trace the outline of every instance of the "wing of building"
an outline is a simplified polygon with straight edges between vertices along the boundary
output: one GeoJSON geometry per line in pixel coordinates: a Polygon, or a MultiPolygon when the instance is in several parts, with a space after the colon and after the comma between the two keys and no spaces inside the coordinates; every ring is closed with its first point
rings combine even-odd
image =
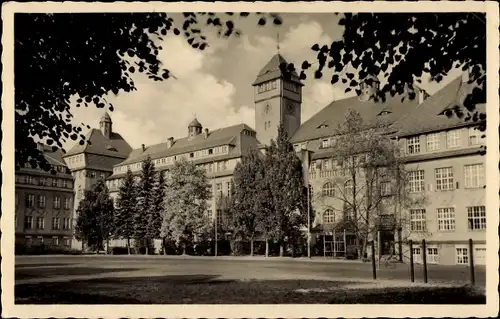
{"type": "Polygon", "coordinates": [[[51,147],[38,143],[38,149],[42,151],[47,161],[55,169],[55,174],[38,169],[34,169],[27,165],[15,173],[15,239],[16,253],[20,253],[24,250],[30,252],[43,249],[56,248],[69,248],[73,233],[72,220],[74,195],[73,188],[74,179],[62,158],[63,153],[59,150],[53,151],[51,147]]]}
{"type": "MultiPolygon", "coordinates": [[[[153,160],[156,170],[165,170],[176,161],[182,158],[192,161],[197,165],[204,168],[213,185],[214,198],[219,194],[227,194],[230,189],[233,172],[237,163],[249,148],[258,148],[260,144],[256,138],[256,132],[245,124],[240,124],[222,128],[211,131],[207,128],[203,128],[196,118],[188,126],[188,131],[186,137],[176,138],[170,137],[167,142],[148,146],[144,145],[140,148],[132,151],[126,160],[114,166],[113,173],[108,179],[108,185],[112,197],[116,198],[119,186],[129,168],[135,174],[139,174],[142,168],[142,161],[149,156],[153,160]]],[[[211,202],[211,209],[215,215],[215,207],[211,202]]]]}
{"type": "MultiPolygon", "coordinates": [[[[332,230],[345,219],[341,201],[336,201],[331,180],[340,174],[333,145],[337,127],[344,121],[344,116],[349,109],[354,109],[361,115],[364,124],[369,128],[384,122],[393,139],[397,139],[403,153],[410,175],[411,192],[427,197],[425,205],[409,208],[407,223],[398,238],[397,229],[403,225],[395,225],[390,229],[381,232],[382,254],[397,255],[399,248],[397,243],[400,238],[405,241],[412,239],[416,244],[412,247],[416,262],[422,262],[421,240],[425,239],[428,244],[427,251],[429,263],[454,264],[466,264],[468,253],[467,243],[469,238],[474,240],[477,263],[484,263],[486,218],[484,164],[483,147],[485,143],[484,134],[475,128],[482,121],[476,122],[448,114],[466,95],[468,83],[460,76],[431,96],[422,91],[414,101],[402,101],[400,95],[389,99],[384,103],[377,103],[363,96],[334,101],[301,125],[291,139],[299,155],[303,158],[305,174],[316,198],[322,198],[313,202],[316,218],[313,229],[319,248],[325,255],[343,253],[343,248],[336,252],[335,243],[344,245],[346,240],[343,233],[336,233],[332,230]]],[[[479,104],[476,111],[485,113],[485,104],[479,104]]],[[[377,80],[371,90],[377,90],[377,80]]]]}
{"type": "MultiPolygon", "coordinates": [[[[125,160],[133,149],[119,133],[113,131],[112,120],[106,111],[100,121],[100,125],[99,129],[93,128],[88,132],[85,138],[86,142],[82,144],[78,143],[63,156],[64,161],[71,171],[74,177],[74,184],[75,198],[73,208],[74,214],[73,218],[76,223],[76,214],[78,206],[83,197],[84,191],[89,189],[100,179],[105,179],[113,174],[113,166],[125,160]]],[[[74,239],[71,246],[76,249],[81,248],[81,242],[74,239]]]]}

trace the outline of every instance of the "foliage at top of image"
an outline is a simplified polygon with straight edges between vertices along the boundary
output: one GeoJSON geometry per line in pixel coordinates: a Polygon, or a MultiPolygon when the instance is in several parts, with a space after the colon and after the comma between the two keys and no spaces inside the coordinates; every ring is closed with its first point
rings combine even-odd
{"type": "MultiPolygon", "coordinates": [[[[14,51],[15,93],[15,165],[17,170],[28,164],[34,168],[39,167],[48,171],[50,166],[36,146],[36,139],[44,141],[55,150],[61,149],[64,153],[63,143],[69,140],[77,141],[82,145],[88,142],[82,132],[85,124],[73,125],[70,100],[73,96],[77,97],[77,107],[94,106],[98,108],[108,108],[113,112],[114,106],[106,100],[106,95],[135,91],[136,87],[131,75],[137,72],[144,73],[153,81],[162,81],[175,76],[161,65],[158,55],[163,48],[157,43],[165,36],[172,34],[184,37],[194,50],[204,50],[209,44],[201,29],[216,28],[219,37],[228,37],[242,33],[235,28],[234,14],[244,18],[251,15],[247,13],[183,13],[182,18],[176,21],[165,13],[112,13],[38,14],[16,14],[14,19],[15,37],[14,51]]],[[[262,26],[271,23],[281,25],[281,19],[277,14],[255,13],[256,25],[262,26]]]]}
{"type": "MultiPolygon", "coordinates": [[[[355,90],[359,96],[359,83],[364,80],[369,84],[382,73],[386,81],[377,94],[376,99],[384,102],[388,93],[393,97],[397,94],[412,100],[416,97],[416,82],[421,84],[424,73],[429,75],[431,81],[439,82],[455,68],[460,68],[469,75],[467,96],[458,102],[445,114],[450,117],[455,115],[468,121],[472,120],[476,122],[486,120],[486,115],[477,111],[475,105],[486,101],[486,30],[485,25],[486,17],[485,13],[403,13],[399,14],[385,13],[362,13],[358,14],[344,13],[338,24],[344,27],[343,39],[329,43],[314,43],[310,49],[317,52],[317,60],[313,62],[303,61],[300,67],[300,79],[305,80],[307,76],[306,71],[311,69],[316,79],[322,78],[327,71],[331,73],[331,84],[342,84],[346,87],[345,93],[355,90]]],[[[292,64],[280,66],[288,74],[297,68],[292,64]]],[[[483,132],[486,126],[482,125],[478,128],[483,132]]]]}
{"type": "MultiPolygon", "coordinates": [[[[282,17],[273,13],[201,13],[185,12],[177,21],[165,13],[90,13],[62,14],[16,14],[14,19],[15,37],[14,53],[15,93],[15,165],[17,170],[27,164],[50,171],[50,166],[36,146],[35,140],[43,140],[55,150],[60,149],[64,152],[63,143],[69,140],[77,141],[82,145],[88,142],[82,133],[84,124],[73,126],[69,100],[76,95],[77,107],[93,106],[113,110],[114,106],[106,100],[106,95],[137,90],[131,75],[137,72],[144,73],[153,81],[163,81],[176,76],[161,65],[158,55],[162,48],[158,41],[171,34],[183,37],[194,50],[205,50],[209,44],[204,33],[208,28],[215,28],[219,36],[225,38],[242,34],[236,25],[236,19],[253,17],[257,26],[282,25],[282,17]]],[[[456,66],[469,73],[471,85],[467,97],[448,112],[448,117],[453,115],[480,122],[486,116],[477,112],[474,105],[485,102],[486,64],[486,48],[485,13],[404,13],[398,14],[378,13],[346,14],[338,21],[344,30],[342,39],[331,43],[313,43],[311,49],[317,53],[317,61],[304,61],[300,67],[300,77],[305,80],[307,70],[312,70],[315,78],[321,78],[330,70],[332,84],[343,84],[348,92],[357,88],[360,81],[383,74],[387,81],[382,87],[377,98],[383,102],[387,94],[403,93],[412,100],[416,96],[414,83],[420,81],[424,72],[430,74],[431,80],[439,82],[456,66]]],[[[295,70],[295,64],[280,65],[286,76],[295,70]]]]}

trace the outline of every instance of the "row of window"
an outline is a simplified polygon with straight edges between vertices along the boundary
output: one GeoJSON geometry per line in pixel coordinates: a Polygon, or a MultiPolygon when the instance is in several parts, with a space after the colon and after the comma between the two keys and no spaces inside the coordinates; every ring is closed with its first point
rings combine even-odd
{"type": "MultiPolygon", "coordinates": [[[[45,208],[47,204],[46,201],[46,196],[44,195],[39,195],[37,196],[33,194],[27,194],[25,198],[25,203],[26,207],[35,207],[35,205],[40,208],[45,208]]],[[[61,197],[59,196],[54,196],[53,199],[53,208],[56,209],[60,209],[61,207],[61,197]]],[[[69,197],[65,197],[64,200],[64,209],[70,209],[70,206],[71,200],[69,197]]],[[[16,207],[18,204],[18,194],[16,194],[16,207]]]]}
{"type": "MultiPolygon", "coordinates": [[[[469,248],[464,246],[458,246],[458,244],[455,248],[455,263],[465,265],[469,264],[469,248]]],[[[439,247],[426,247],[427,252],[426,257],[427,263],[432,264],[439,264],[439,247]]],[[[485,264],[486,250],[485,245],[480,247],[474,247],[474,258],[475,264],[485,264]]],[[[420,247],[413,247],[412,252],[413,258],[415,263],[423,263],[423,249],[420,247]]]]}
{"type": "MultiPolygon", "coordinates": [[[[423,153],[421,142],[425,145],[426,152],[434,152],[445,148],[452,149],[463,146],[462,136],[463,129],[458,129],[445,132],[430,133],[422,136],[418,135],[406,138],[406,153],[411,155],[423,153]],[[446,145],[441,145],[441,138],[442,134],[446,134],[446,145]]],[[[468,129],[468,140],[467,145],[472,146],[481,144],[481,132],[473,127],[468,129]]]]}
{"type": "MultiPolygon", "coordinates": [[[[277,80],[273,80],[261,84],[257,86],[257,91],[259,94],[273,90],[277,88],[277,80]]],[[[300,91],[300,87],[298,84],[291,82],[283,82],[283,87],[284,89],[295,93],[299,93],[300,91]]]]}
{"type": "MultiPolygon", "coordinates": [[[[333,224],[339,221],[343,219],[341,217],[340,220],[336,220],[339,214],[336,214],[334,210],[330,209],[326,209],[323,213],[322,220],[323,220],[323,224],[333,224]]],[[[343,212],[343,217],[347,220],[353,220],[354,216],[352,211],[348,211],[344,213],[343,212]]]]}
{"type": "MultiPolygon", "coordinates": [[[[200,164],[196,166],[200,167],[209,173],[222,172],[226,171],[229,167],[229,160],[224,160],[226,161],[220,161],[204,164],[200,164]]],[[[110,188],[115,187],[119,187],[124,179],[114,179],[107,182],[107,186],[110,188]]],[[[83,196],[83,190],[81,195],[83,196]]],[[[138,176],[136,180],[138,180],[138,176]]]]}
{"type": "Polygon", "coordinates": [[[66,188],[72,188],[72,184],[70,180],[64,179],[51,178],[47,178],[39,177],[41,178],[36,178],[32,176],[24,176],[24,178],[18,177],[20,178],[16,178],[16,182],[21,183],[32,185],[45,186],[59,187],[66,188]]]}
{"type": "Polygon", "coordinates": [[[84,155],[82,154],[78,155],[77,155],[69,158],[68,160],[70,164],[72,164],[79,163],[84,161],[84,155]]]}
{"type": "MultiPolygon", "coordinates": [[[[35,218],[32,216],[25,216],[24,223],[24,229],[36,229],[41,230],[45,230],[45,217],[41,216],[35,218]],[[35,223],[36,220],[36,225],[35,223]]],[[[53,217],[52,219],[51,230],[61,230],[61,226],[63,230],[71,230],[71,218],[67,218],[53,217]]],[[[17,215],[15,220],[17,228],[17,215]]]]}
{"type": "MultiPolygon", "coordinates": [[[[220,146],[188,153],[179,155],[166,157],[154,160],[154,165],[157,166],[168,164],[171,164],[178,160],[182,158],[186,159],[190,159],[199,158],[207,156],[216,155],[227,154],[229,151],[229,146],[225,145],[226,146],[220,146]]],[[[114,173],[124,173],[129,169],[133,171],[136,170],[140,170],[142,167],[142,162],[137,163],[116,167],[114,169],[114,173]]]]}
{"type": "MultiPolygon", "coordinates": [[[[321,193],[322,197],[336,197],[337,191],[341,191],[340,192],[339,196],[343,198],[350,196],[352,196],[353,184],[352,180],[347,180],[340,186],[331,182],[326,182],[322,187],[321,193]],[[340,187],[344,188],[341,190],[338,188],[340,187]]],[[[380,196],[387,196],[391,195],[392,190],[391,189],[391,183],[387,181],[384,181],[379,183],[378,191],[380,192],[380,196]]]]}
{"type": "MultiPolygon", "coordinates": [[[[486,213],[485,206],[473,206],[471,207],[467,207],[467,212],[468,230],[486,230],[486,213]]],[[[437,222],[437,231],[456,231],[455,210],[453,207],[446,207],[444,208],[438,208],[436,212],[437,222]]],[[[410,230],[416,232],[423,232],[427,231],[427,213],[425,209],[410,209],[410,230]]]]}
{"type": "MultiPolygon", "coordinates": [[[[464,188],[480,188],[485,186],[485,181],[484,166],[481,162],[477,164],[464,165],[464,188]]],[[[436,190],[441,190],[443,191],[455,189],[456,185],[454,176],[453,167],[435,168],[435,174],[436,190]]],[[[414,193],[425,191],[425,187],[424,170],[417,170],[409,172],[409,190],[414,193]]]]}
{"type": "Polygon", "coordinates": [[[212,163],[198,165],[207,172],[211,173],[214,172],[220,172],[225,171],[227,170],[229,165],[229,161],[225,160],[227,161],[220,161],[212,163]]]}
{"type": "MultiPolygon", "coordinates": [[[[37,236],[34,241],[32,237],[33,236],[25,236],[25,244],[28,245],[38,245],[45,244],[58,246],[60,243],[59,237],[57,236],[53,236],[48,243],[42,236],[37,236]]],[[[64,246],[70,246],[70,240],[72,240],[68,237],[62,237],[64,246]]]]}
{"type": "Polygon", "coordinates": [[[274,81],[269,81],[261,84],[257,86],[257,89],[258,93],[261,93],[269,91],[277,88],[277,80],[272,80],[274,81]]]}
{"type": "MultiPolygon", "coordinates": [[[[217,198],[222,197],[223,193],[223,184],[221,183],[216,183],[213,191],[217,198]]],[[[232,186],[232,181],[228,181],[230,182],[226,182],[226,194],[230,194],[232,186]]]]}
{"type": "MultiPolygon", "coordinates": [[[[71,172],[68,167],[61,165],[52,165],[51,168],[55,171],[61,173],[70,174],[71,172]]],[[[25,163],[24,166],[24,168],[32,169],[31,164],[27,163],[25,163]]]]}

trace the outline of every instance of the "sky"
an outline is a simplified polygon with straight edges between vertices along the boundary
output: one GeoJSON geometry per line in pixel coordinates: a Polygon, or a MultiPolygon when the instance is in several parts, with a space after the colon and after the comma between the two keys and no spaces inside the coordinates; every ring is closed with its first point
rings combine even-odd
{"type": "MultiPolygon", "coordinates": [[[[203,51],[193,49],[183,36],[167,35],[160,44],[162,48],[159,58],[165,67],[173,73],[176,79],[171,78],[162,82],[154,82],[142,74],[135,73],[133,78],[138,91],[127,93],[123,92],[106,98],[114,105],[114,111],[109,113],[113,122],[113,131],[120,133],[133,148],[139,148],[142,144],[149,145],[165,142],[170,137],[179,138],[187,136],[187,125],[195,116],[204,127],[210,130],[241,123],[254,127],[254,91],[251,85],[260,70],[278,51],[277,46],[279,33],[279,51],[289,63],[294,63],[299,68],[303,60],[316,61],[316,53],[310,49],[314,43],[327,44],[342,37],[343,29],[338,23],[339,16],[329,13],[302,14],[281,14],[284,23],[280,26],[269,25],[258,27],[256,18],[236,19],[234,24],[243,34],[238,37],[232,36],[228,39],[218,37],[215,30],[202,29],[210,46],[203,51]]],[[[332,101],[348,97],[344,92],[345,88],[341,84],[331,85],[329,76],[324,76],[320,81],[310,76],[304,82],[302,108],[302,123],[308,119],[332,101]]],[[[94,107],[82,108],[71,107],[74,115],[74,124],[83,123],[95,128],[99,128],[99,120],[105,111],[94,107]]],[[[457,76],[455,72],[438,85],[421,85],[432,93],[457,76]]],[[[73,146],[74,142],[70,140],[64,146],[67,151],[73,146]]],[[[183,21],[177,16],[173,15],[174,21],[183,21]]]]}

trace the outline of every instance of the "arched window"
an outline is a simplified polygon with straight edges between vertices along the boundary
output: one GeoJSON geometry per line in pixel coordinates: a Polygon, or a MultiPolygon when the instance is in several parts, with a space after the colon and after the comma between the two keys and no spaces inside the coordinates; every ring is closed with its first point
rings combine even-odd
{"type": "Polygon", "coordinates": [[[335,223],[335,215],[333,210],[329,209],[328,209],[324,211],[323,216],[323,222],[324,224],[328,224],[335,223]]]}
{"type": "Polygon", "coordinates": [[[328,182],[324,184],[322,190],[322,194],[323,196],[334,197],[335,195],[335,191],[333,183],[329,182],[328,182]]]}

